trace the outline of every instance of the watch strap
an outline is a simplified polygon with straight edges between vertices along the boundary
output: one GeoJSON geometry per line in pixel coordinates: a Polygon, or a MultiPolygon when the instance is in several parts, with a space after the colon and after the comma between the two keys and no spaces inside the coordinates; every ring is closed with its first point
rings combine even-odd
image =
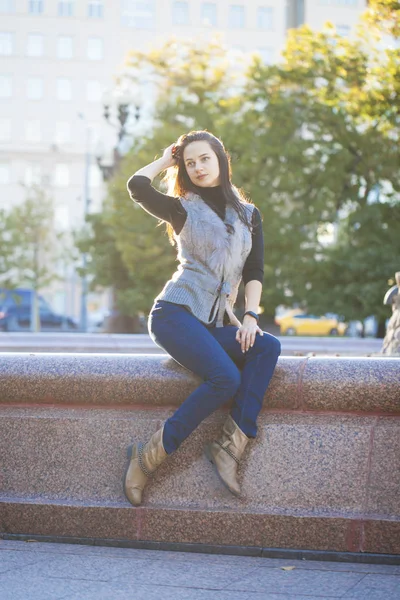
{"type": "Polygon", "coordinates": [[[249,315],[256,319],[257,323],[259,320],[259,315],[253,311],[249,311],[251,310],[244,312],[244,316],[249,315]]]}

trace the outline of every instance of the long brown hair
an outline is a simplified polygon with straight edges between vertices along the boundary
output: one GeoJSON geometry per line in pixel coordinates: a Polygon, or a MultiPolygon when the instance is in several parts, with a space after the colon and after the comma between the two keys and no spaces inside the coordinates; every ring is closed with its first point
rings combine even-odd
{"type": "MultiPolygon", "coordinates": [[[[251,230],[248,213],[245,208],[245,205],[250,203],[242,192],[233,185],[231,181],[231,164],[230,157],[224,147],[222,141],[207,131],[203,130],[189,132],[179,137],[175,145],[174,154],[176,158],[177,164],[167,170],[166,174],[162,181],[167,184],[168,195],[179,197],[185,197],[189,191],[201,196],[201,189],[193,184],[186,170],[183,155],[185,147],[191,143],[197,141],[207,141],[216,154],[219,162],[221,192],[226,202],[226,206],[231,205],[236,211],[240,220],[251,230]]],[[[167,231],[170,243],[174,246],[173,227],[167,222],[167,231]]]]}

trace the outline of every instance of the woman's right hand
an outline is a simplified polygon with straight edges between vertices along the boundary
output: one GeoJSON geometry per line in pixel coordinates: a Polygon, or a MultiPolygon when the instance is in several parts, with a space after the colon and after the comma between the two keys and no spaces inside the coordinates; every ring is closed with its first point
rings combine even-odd
{"type": "Polygon", "coordinates": [[[168,147],[164,150],[163,156],[162,158],[164,166],[165,164],[165,169],[176,165],[177,163],[176,159],[173,156],[172,151],[174,147],[177,144],[173,143],[168,147]]]}
{"type": "Polygon", "coordinates": [[[151,163],[140,169],[133,174],[136,176],[144,176],[148,177],[151,181],[161,173],[167,169],[177,164],[175,159],[172,154],[172,151],[175,144],[171,144],[171,145],[163,151],[163,156],[157,159],[151,163]]]}

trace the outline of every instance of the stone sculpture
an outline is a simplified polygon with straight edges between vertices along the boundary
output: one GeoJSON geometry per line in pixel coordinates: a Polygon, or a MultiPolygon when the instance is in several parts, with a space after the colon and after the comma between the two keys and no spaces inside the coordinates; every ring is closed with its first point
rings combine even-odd
{"type": "Polygon", "coordinates": [[[395,274],[396,284],[389,289],[385,295],[384,300],[384,305],[392,305],[392,309],[393,313],[389,321],[385,337],[384,337],[382,349],[382,354],[400,356],[400,271],[395,274]]]}

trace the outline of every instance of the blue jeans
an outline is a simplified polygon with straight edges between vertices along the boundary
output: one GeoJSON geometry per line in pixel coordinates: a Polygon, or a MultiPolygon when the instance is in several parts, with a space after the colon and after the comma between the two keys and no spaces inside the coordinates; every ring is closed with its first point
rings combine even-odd
{"type": "Polygon", "coordinates": [[[170,455],[205,418],[229,400],[234,399],[230,415],[247,437],[255,437],[257,432],[256,419],[262,407],[264,395],[274,371],[281,349],[279,340],[266,332],[261,337],[258,333],[254,344],[247,352],[242,353],[240,343],[236,340],[237,326],[228,325],[223,327],[206,326],[182,305],[160,300],[155,302],[149,316],[148,325],[150,335],[153,341],[184,367],[194,372],[205,381],[189,396],[166,422],[164,426],[163,443],[165,450],[170,455]]]}

